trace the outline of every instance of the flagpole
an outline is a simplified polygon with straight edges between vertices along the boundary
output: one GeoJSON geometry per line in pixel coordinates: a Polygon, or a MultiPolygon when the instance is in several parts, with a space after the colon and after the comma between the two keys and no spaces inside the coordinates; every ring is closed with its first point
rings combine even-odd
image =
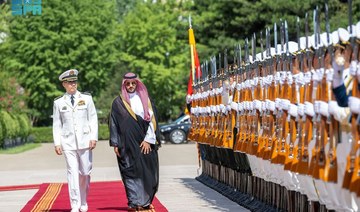
{"type": "Polygon", "coordinates": [[[192,84],[194,87],[195,83],[195,66],[194,49],[194,35],[191,22],[191,15],[189,15],[189,42],[191,54],[191,70],[192,84]]]}

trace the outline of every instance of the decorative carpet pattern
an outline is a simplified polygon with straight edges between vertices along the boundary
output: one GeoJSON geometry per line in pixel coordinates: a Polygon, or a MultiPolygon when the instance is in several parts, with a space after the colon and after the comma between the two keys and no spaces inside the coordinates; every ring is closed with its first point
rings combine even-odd
{"type": "MultiPolygon", "coordinates": [[[[90,184],[90,188],[88,198],[89,212],[102,211],[110,212],[113,211],[128,211],[127,200],[123,183],[120,181],[112,181],[110,182],[94,182],[90,184]]],[[[38,192],[34,195],[30,201],[25,205],[21,211],[24,212],[46,211],[51,212],[69,212],[71,209],[69,199],[68,189],[67,184],[61,183],[45,183],[40,185],[38,192]]],[[[168,211],[160,202],[155,196],[153,203],[155,209],[146,211],[166,212],[168,211]]]]}

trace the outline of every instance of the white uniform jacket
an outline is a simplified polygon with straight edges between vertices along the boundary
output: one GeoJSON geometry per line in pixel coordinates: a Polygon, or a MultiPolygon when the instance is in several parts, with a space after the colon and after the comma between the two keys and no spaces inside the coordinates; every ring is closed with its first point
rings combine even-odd
{"type": "Polygon", "coordinates": [[[91,96],[87,94],[81,93],[77,91],[74,96],[75,96],[74,102],[74,106],[72,106],[69,94],[65,94],[59,98],[54,101],[53,112],[53,137],[55,146],[60,145],[63,150],[73,150],[89,148],[89,144],[90,140],[98,141],[98,122],[96,110],[91,96]]]}

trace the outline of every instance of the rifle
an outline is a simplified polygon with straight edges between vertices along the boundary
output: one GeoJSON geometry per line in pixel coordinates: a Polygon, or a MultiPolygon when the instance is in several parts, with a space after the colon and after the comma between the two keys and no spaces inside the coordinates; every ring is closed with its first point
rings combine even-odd
{"type": "Polygon", "coordinates": [[[235,46],[234,51],[234,63],[233,68],[235,72],[235,87],[233,93],[233,99],[231,104],[232,112],[232,116],[231,118],[234,131],[233,136],[231,142],[231,147],[234,151],[236,148],[236,141],[238,140],[240,123],[240,114],[238,106],[239,105],[240,95],[240,88],[241,62],[241,48],[240,44],[239,44],[235,46]]]}
{"type": "MultiPolygon", "coordinates": [[[[206,106],[206,99],[205,94],[206,94],[205,90],[206,90],[204,82],[204,78],[205,74],[203,74],[202,77],[199,77],[200,94],[199,105],[199,133],[197,141],[198,142],[202,143],[204,139],[205,131],[205,112],[204,110],[206,106]]],[[[201,64],[201,70],[204,70],[204,64],[201,64]]]]}
{"type": "MultiPolygon", "coordinates": [[[[300,136],[302,141],[301,149],[299,157],[299,161],[297,165],[296,170],[299,174],[307,174],[309,169],[309,159],[308,146],[313,136],[312,134],[313,124],[311,115],[305,113],[302,117],[302,121],[305,125],[303,132],[300,136]]],[[[311,104],[312,100],[313,85],[313,81],[311,81],[311,77],[312,61],[313,53],[309,47],[308,30],[308,15],[306,12],[305,19],[305,36],[306,38],[305,43],[305,47],[306,51],[305,51],[304,73],[304,82],[305,80],[304,92],[305,98],[304,105],[311,104]]]]}
{"type": "MultiPolygon", "coordinates": [[[[329,114],[328,118],[329,130],[329,150],[327,155],[326,162],[324,170],[324,181],[337,183],[338,172],[337,161],[336,147],[339,140],[339,122],[335,120],[332,114],[329,114]]],[[[329,71],[329,75],[327,80],[328,82],[328,86],[330,94],[327,95],[330,97],[329,102],[335,100],[334,95],[331,90],[332,86],[331,84],[332,80],[331,75],[333,72],[331,65],[334,60],[333,45],[329,42],[331,42],[330,37],[330,29],[328,13],[328,5],[326,2],[325,7],[326,30],[327,44],[328,42],[327,54],[325,58],[326,59],[330,58],[330,60],[324,60],[329,61],[326,65],[326,67],[329,71]]]]}
{"type": "Polygon", "coordinates": [[[252,53],[253,57],[252,70],[252,98],[251,100],[253,104],[253,106],[251,114],[251,130],[250,143],[248,151],[248,153],[252,155],[256,155],[258,150],[259,145],[258,140],[260,112],[261,108],[261,103],[259,100],[261,97],[261,90],[259,82],[259,65],[260,65],[256,56],[256,36],[254,32],[252,42],[252,53]]]}
{"type": "Polygon", "coordinates": [[[244,107],[243,112],[241,118],[241,126],[239,142],[239,151],[244,152],[246,152],[247,148],[247,142],[249,138],[248,135],[250,134],[249,131],[249,110],[248,112],[249,106],[249,86],[249,78],[250,80],[249,73],[250,71],[249,54],[248,40],[246,37],[245,44],[245,70],[243,76],[243,91],[241,96],[243,97],[242,102],[244,107]]]}
{"type": "Polygon", "coordinates": [[[217,98],[217,76],[216,61],[216,57],[214,56],[210,58],[211,63],[212,75],[212,100],[210,105],[211,109],[211,131],[210,135],[209,142],[211,145],[211,146],[215,146],[215,139],[217,132],[217,128],[216,130],[217,125],[216,114],[217,114],[216,107],[218,103],[217,98]]]}
{"type": "Polygon", "coordinates": [[[234,120],[232,116],[231,104],[232,98],[232,87],[231,87],[234,80],[233,79],[231,75],[228,63],[227,54],[227,50],[225,50],[224,55],[224,83],[223,90],[224,88],[223,95],[223,103],[225,107],[225,111],[224,125],[225,123],[224,130],[223,143],[223,147],[228,149],[232,149],[233,132],[232,130],[234,126],[234,120]]]}
{"type": "Polygon", "coordinates": [[[211,119],[210,120],[211,110],[210,111],[211,100],[212,96],[210,95],[211,87],[209,80],[208,63],[208,61],[206,60],[203,65],[203,82],[205,93],[204,98],[205,96],[205,100],[203,108],[204,119],[203,123],[203,127],[204,131],[201,142],[204,143],[208,143],[208,139],[210,134],[210,130],[206,130],[210,127],[210,123],[211,119]]]}
{"type": "Polygon", "coordinates": [[[218,86],[219,86],[217,98],[217,106],[219,106],[218,112],[217,115],[217,132],[215,136],[215,146],[218,147],[222,147],[223,143],[224,129],[225,121],[224,119],[225,117],[223,113],[224,105],[222,100],[223,82],[223,73],[224,69],[222,69],[221,64],[221,55],[219,52],[219,59],[218,80],[219,78],[218,84],[219,82],[218,86]]]}
{"type": "MultiPolygon", "coordinates": [[[[291,103],[288,110],[290,118],[289,129],[288,137],[290,142],[286,144],[286,153],[284,169],[287,170],[291,170],[295,159],[297,156],[297,145],[299,137],[298,134],[299,127],[297,126],[298,122],[297,103],[298,105],[297,95],[299,91],[297,83],[295,82],[290,83],[291,81],[288,83],[291,84],[291,91],[292,95],[291,98],[291,103]]],[[[297,67],[293,67],[293,74],[298,73],[297,67]]],[[[296,66],[297,61],[296,63],[294,60],[294,65],[296,66]]],[[[298,76],[299,75],[294,75],[294,78],[298,76]]]]}
{"type": "Polygon", "coordinates": [[[287,94],[288,88],[286,81],[286,72],[283,71],[287,69],[287,56],[284,50],[285,31],[285,27],[284,22],[281,21],[281,25],[280,29],[281,33],[281,61],[279,57],[277,65],[277,79],[278,83],[276,103],[277,110],[276,119],[276,135],[277,133],[275,144],[275,150],[273,154],[271,162],[275,164],[284,164],[285,156],[285,145],[287,133],[288,128],[286,122],[287,115],[287,111],[284,112],[284,108],[282,106],[282,100],[287,100],[288,98],[287,94]]]}
{"type": "MultiPolygon", "coordinates": [[[[321,86],[317,86],[320,82],[315,79],[313,80],[315,87],[314,85],[313,95],[315,98],[314,103],[316,104],[313,106],[315,113],[315,118],[314,134],[315,134],[313,138],[315,145],[311,151],[312,151],[312,156],[310,161],[310,165],[308,174],[313,176],[316,180],[320,178],[320,168],[319,170],[317,166],[319,159],[319,157],[321,133],[322,128],[321,127],[321,117],[319,113],[317,101],[321,99],[321,86]]],[[[320,60],[321,48],[319,45],[318,28],[318,9],[317,7],[314,11],[314,16],[313,20],[314,24],[314,32],[315,42],[314,46],[315,50],[314,63],[314,67],[318,68],[319,71],[320,67],[320,60]]],[[[314,73],[315,77],[317,73],[314,73]]]]}
{"type": "MultiPolygon", "coordinates": [[[[272,154],[275,148],[273,147],[274,141],[273,143],[274,131],[274,125],[275,115],[273,110],[274,106],[275,97],[275,77],[276,63],[274,63],[274,60],[272,55],[271,54],[270,30],[271,29],[268,29],[268,34],[269,38],[267,42],[268,44],[267,60],[269,73],[267,75],[267,83],[269,83],[268,94],[268,100],[266,100],[266,104],[268,109],[266,114],[267,118],[267,123],[266,132],[267,130],[266,144],[263,155],[263,159],[265,160],[269,160],[272,158],[272,154]]],[[[277,46],[277,35],[276,22],[274,25],[274,36],[275,46],[277,46]]]]}
{"type": "Polygon", "coordinates": [[[302,136],[303,132],[304,124],[303,118],[303,114],[304,96],[305,98],[304,89],[305,89],[304,84],[304,54],[302,50],[301,45],[302,40],[300,38],[300,20],[297,16],[297,36],[298,48],[296,56],[296,59],[294,63],[294,69],[298,75],[296,78],[295,86],[292,87],[292,92],[300,95],[298,96],[292,95],[295,97],[291,101],[293,105],[295,101],[298,104],[297,109],[297,116],[296,120],[297,124],[296,141],[294,145],[294,151],[293,149],[294,154],[292,162],[290,169],[293,172],[297,172],[297,167],[299,162],[304,141],[304,136],[302,136]]]}
{"type": "Polygon", "coordinates": [[[242,64],[241,53],[241,48],[240,44],[238,44],[235,51],[237,54],[236,53],[237,71],[237,82],[235,94],[233,104],[235,103],[238,105],[234,106],[237,110],[236,119],[236,124],[235,126],[237,130],[236,132],[234,150],[235,151],[239,150],[239,143],[240,137],[242,109],[240,108],[242,104],[240,103],[242,99],[241,92],[242,94],[241,85],[243,82],[242,76],[243,74],[242,64]]]}
{"type": "Polygon", "coordinates": [[[269,38],[269,34],[268,29],[267,27],[265,31],[266,37],[265,49],[266,48],[265,52],[266,58],[264,56],[263,43],[262,34],[262,30],[260,33],[261,58],[260,69],[261,80],[260,89],[260,96],[262,96],[261,102],[262,104],[262,110],[260,115],[261,117],[260,125],[260,129],[258,139],[258,147],[257,151],[256,156],[260,158],[263,158],[268,138],[268,133],[267,129],[268,121],[268,110],[266,110],[266,99],[268,99],[268,87],[266,78],[268,73],[268,57],[269,49],[268,51],[269,45],[268,46],[269,38]]]}
{"type": "MultiPolygon", "coordinates": [[[[329,138],[329,134],[328,109],[327,104],[329,100],[329,96],[328,93],[329,89],[328,84],[325,73],[320,72],[322,75],[320,90],[319,92],[320,96],[319,100],[316,102],[318,109],[318,114],[320,121],[320,132],[319,136],[318,152],[317,152],[315,168],[314,167],[313,174],[314,178],[324,180],[325,178],[324,172],[325,172],[326,157],[325,148],[328,142],[329,138]]],[[[324,62],[325,53],[324,48],[325,47],[319,46],[318,51],[319,51],[318,55],[319,71],[324,70],[325,67],[324,62]]],[[[320,27],[317,23],[317,39],[320,44],[320,27]]]]}
{"type": "MultiPolygon", "coordinates": [[[[298,90],[297,86],[293,78],[298,75],[298,71],[296,65],[297,58],[293,56],[294,52],[289,52],[289,45],[287,27],[285,27],[285,33],[287,45],[287,51],[286,49],[287,55],[288,64],[287,87],[288,91],[287,94],[290,100],[287,110],[284,111],[288,113],[286,119],[287,119],[285,129],[288,128],[286,135],[287,141],[285,147],[285,151],[284,170],[291,170],[292,165],[295,153],[296,152],[294,148],[296,142],[297,134],[297,106],[298,102],[297,98],[298,90]]],[[[299,43],[298,46],[299,49],[299,43]]]]}

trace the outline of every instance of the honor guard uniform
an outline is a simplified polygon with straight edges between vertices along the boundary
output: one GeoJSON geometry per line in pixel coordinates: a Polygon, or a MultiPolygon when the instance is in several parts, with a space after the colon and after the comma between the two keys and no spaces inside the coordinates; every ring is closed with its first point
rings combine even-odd
{"type": "Polygon", "coordinates": [[[72,209],[71,211],[88,211],[87,197],[90,181],[90,175],[92,168],[92,149],[94,149],[98,138],[98,122],[97,115],[93,100],[90,94],[86,93],[82,93],[77,90],[77,85],[78,71],[74,69],[66,71],[59,76],[59,79],[66,90],[66,93],[62,96],[55,99],[53,107],[53,136],[56,153],[59,155],[63,153],[65,157],[67,166],[67,176],[70,202],[72,209]]]}

